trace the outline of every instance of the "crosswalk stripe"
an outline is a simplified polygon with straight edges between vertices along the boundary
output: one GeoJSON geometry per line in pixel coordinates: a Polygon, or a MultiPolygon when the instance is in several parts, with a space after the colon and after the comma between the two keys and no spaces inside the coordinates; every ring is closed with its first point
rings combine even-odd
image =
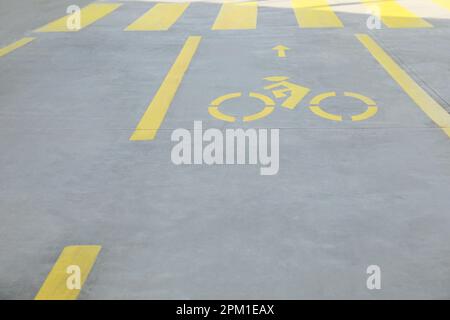
{"type": "Polygon", "coordinates": [[[125,29],[128,31],[149,31],[168,30],[181,16],[188,7],[190,3],[158,3],[143,15],[125,29]]]}
{"type": "Polygon", "coordinates": [[[254,29],[256,28],[257,22],[258,7],[257,2],[253,1],[252,2],[232,3],[225,3],[223,4],[219,13],[211,30],[233,30],[254,29]]]}
{"type": "Polygon", "coordinates": [[[92,24],[98,20],[106,16],[116,10],[122,4],[102,3],[93,3],[81,9],[80,14],[80,29],[69,29],[67,25],[68,23],[68,19],[72,17],[72,15],[67,15],[48,24],[36,30],[35,32],[75,32],[80,30],[92,24]]]}
{"type": "Polygon", "coordinates": [[[401,5],[396,1],[385,1],[375,2],[372,0],[360,0],[363,2],[370,8],[378,8],[380,12],[380,17],[382,21],[387,27],[392,28],[426,28],[433,27],[432,25],[401,5]]]}
{"type": "Polygon", "coordinates": [[[4,56],[17,49],[27,44],[35,39],[36,38],[29,37],[25,37],[3,48],[0,48],[0,57],[4,56]]]}
{"type": "Polygon", "coordinates": [[[339,28],[343,27],[342,22],[332,10],[329,5],[327,0],[291,0],[292,6],[299,26],[303,28],[339,28]]]}
{"type": "Polygon", "coordinates": [[[75,300],[78,296],[92,268],[101,249],[101,246],[93,245],[85,245],[81,246],[71,246],[65,247],[47,277],[35,298],[35,300],[75,300]],[[78,282],[77,277],[79,277],[79,288],[70,286],[67,284],[73,284],[78,282]],[[71,278],[74,278],[72,283],[71,278]]]}
{"type": "Polygon", "coordinates": [[[449,10],[450,10],[450,0],[431,0],[435,3],[449,10]]]}

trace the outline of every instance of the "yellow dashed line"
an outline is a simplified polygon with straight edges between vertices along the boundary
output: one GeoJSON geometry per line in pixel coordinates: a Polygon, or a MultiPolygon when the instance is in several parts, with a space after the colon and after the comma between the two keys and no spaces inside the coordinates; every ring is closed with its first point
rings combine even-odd
{"type": "Polygon", "coordinates": [[[65,247],[35,298],[35,300],[75,300],[78,296],[92,268],[101,249],[101,246],[93,245],[87,246],[73,246],[65,247]],[[78,275],[80,288],[78,289],[72,285],[76,285],[78,275]]]}
{"type": "Polygon", "coordinates": [[[5,47],[0,49],[0,57],[4,56],[17,49],[23,46],[24,46],[34,40],[36,38],[29,37],[25,37],[16,42],[13,43],[5,47]]]}

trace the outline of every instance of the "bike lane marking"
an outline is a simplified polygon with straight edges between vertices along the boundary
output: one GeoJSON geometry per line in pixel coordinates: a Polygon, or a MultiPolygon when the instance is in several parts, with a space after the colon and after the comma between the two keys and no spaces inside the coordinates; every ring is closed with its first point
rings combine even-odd
{"type": "MultiPolygon", "coordinates": [[[[188,112],[193,112],[192,120],[211,121],[210,125],[218,125],[217,120],[225,122],[243,125],[250,122],[256,126],[291,121],[283,118],[282,114],[290,118],[300,117],[304,120],[310,118],[309,100],[327,89],[338,89],[332,85],[328,88],[313,87],[316,76],[310,73],[306,62],[309,58],[310,51],[304,49],[304,44],[294,46],[291,56],[282,61],[278,61],[270,52],[273,42],[267,40],[263,41],[263,47],[259,44],[253,45],[247,50],[240,50],[242,41],[238,39],[219,38],[213,37],[204,39],[202,50],[199,60],[206,61],[194,69],[185,80],[185,84],[175,100],[171,111],[165,121],[164,128],[171,128],[189,125],[186,116],[188,112]],[[221,58],[218,65],[217,59],[211,58],[210,54],[219,51],[224,42],[229,50],[229,58],[221,58]],[[304,61],[305,66],[301,65],[301,71],[293,74],[290,66],[298,60],[304,61]],[[255,52],[261,52],[265,46],[266,54],[261,54],[261,59],[255,59],[255,52]],[[260,97],[266,97],[275,101],[270,103],[256,97],[255,92],[260,97]],[[208,75],[202,77],[198,70],[208,69],[208,75]],[[191,86],[202,86],[203,90],[197,90],[191,86]],[[189,98],[188,109],[184,102],[189,98]],[[270,65],[269,61],[275,62],[270,65]],[[231,57],[240,57],[235,59],[231,57]]],[[[363,101],[352,102],[351,100],[361,100],[362,94],[357,98],[353,95],[343,95],[350,98],[349,103],[355,106],[356,112],[343,112],[341,118],[348,125],[347,120],[358,121],[367,120],[375,115],[375,107],[366,110],[369,105],[363,101]],[[357,103],[364,109],[358,111],[357,103]]],[[[339,94],[338,100],[345,92],[357,92],[370,96],[369,92],[363,88],[361,92],[354,85],[337,90],[339,94]]],[[[289,36],[285,38],[290,46],[296,41],[296,37],[289,36]]],[[[358,43],[354,43],[354,47],[364,52],[358,43]]],[[[350,34],[349,41],[354,42],[354,35],[350,34]]],[[[320,118],[315,122],[320,125],[320,118]]],[[[376,61],[372,64],[377,67],[376,61]]]]}
{"type": "MultiPolygon", "coordinates": [[[[275,111],[265,114],[263,118],[251,119],[256,126],[277,123],[290,126],[296,125],[293,119],[298,119],[309,126],[320,126],[327,125],[325,121],[332,120],[329,127],[379,127],[422,127],[425,121],[429,127],[430,111],[424,119],[423,111],[418,108],[411,108],[411,103],[418,103],[417,99],[412,101],[410,92],[404,95],[404,89],[396,85],[397,79],[388,76],[379,66],[378,62],[368,57],[365,49],[352,33],[348,40],[354,42],[354,58],[371,62],[373,74],[367,78],[379,77],[390,80],[391,86],[387,92],[379,92],[384,80],[379,82],[369,81],[360,78],[361,68],[348,69],[355,73],[357,81],[349,81],[350,85],[343,85],[341,80],[338,84],[327,81],[318,80],[338,73],[333,68],[339,68],[340,63],[344,61],[345,51],[333,55],[336,60],[327,62],[329,72],[324,69],[315,75],[313,67],[320,67],[320,57],[315,58],[311,51],[324,50],[328,36],[321,37],[320,44],[316,45],[310,50],[305,50],[308,41],[294,45],[295,37],[285,37],[282,43],[292,48],[290,57],[285,61],[277,61],[275,57],[273,66],[269,64],[270,53],[252,61],[250,57],[236,59],[220,59],[227,71],[227,76],[217,67],[207,67],[221,76],[209,75],[211,84],[204,83],[209,88],[201,91],[208,94],[208,100],[198,97],[199,102],[192,103],[192,112],[196,106],[204,106],[209,115],[213,114],[209,120],[243,123],[241,115],[249,115],[265,105],[248,96],[248,92],[258,92],[272,98],[276,102],[275,111]],[[311,89],[300,103],[295,112],[285,113],[289,108],[283,108],[286,100],[295,97],[294,90],[285,84],[279,87],[269,86],[254,86],[249,84],[257,83],[266,76],[292,76],[289,69],[293,62],[298,71],[288,82],[311,89]],[[221,114],[217,113],[212,102],[233,92],[238,92],[242,94],[225,103],[220,108],[221,114]],[[318,105],[321,109],[311,102],[312,98],[329,91],[334,91],[336,95],[318,105]],[[251,66],[265,66],[253,73],[255,81],[246,76],[251,73],[241,65],[245,63],[251,66]],[[401,106],[390,108],[392,96],[404,96],[401,106]],[[301,61],[307,61],[312,58],[312,65],[301,61]],[[291,118],[283,119],[282,112],[291,118]],[[225,78],[229,83],[221,83],[225,78]],[[241,81],[244,86],[237,86],[241,81]],[[281,67],[277,72],[275,66],[281,67]],[[238,68],[233,72],[233,66],[238,68]],[[283,98],[282,93],[288,95],[283,98]]],[[[206,38],[202,52],[217,52],[222,42],[206,38]]],[[[201,78],[192,73],[186,81],[190,83],[200,83],[201,78]]],[[[242,41],[228,39],[227,48],[234,46],[239,48],[242,41]]],[[[172,120],[182,123],[186,119],[171,115],[168,119],[173,127],[172,120]]],[[[267,52],[270,52],[273,43],[279,39],[272,41],[263,40],[267,52]]],[[[440,105],[441,113],[440,120],[449,117],[440,105]]],[[[253,52],[262,52],[260,45],[254,45],[253,52]]],[[[194,119],[205,119],[203,115],[196,112],[194,119]]],[[[331,45],[338,45],[338,41],[333,41],[331,45]]],[[[181,96],[189,94],[183,90],[181,96]]],[[[178,109],[179,99],[174,110],[178,109]]]]}
{"type": "Polygon", "coordinates": [[[421,18],[411,11],[400,5],[397,1],[379,2],[374,3],[372,0],[360,0],[370,8],[379,8],[382,22],[390,28],[429,28],[434,27],[429,23],[421,18]]]}
{"type": "Polygon", "coordinates": [[[25,37],[5,47],[1,48],[0,49],[0,57],[2,57],[23,46],[24,46],[34,40],[36,38],[29,37],[25,37]]]}
{"type": "Polygon", "coordinates": [[[93,3],[81,9],[80,14],[81,19],[80,20],[81,24],[80,29],[76,29],[72,30],[67,28],[67,23],[68,19],[72,15],[67,15],[48,24],[34,31],[37,32],[76,32],[90,25],[104,17],[108,15],[120,7],[123,4],[117,3],[93,3]]]}
{"type": "Polygon", "coordinates": [[[253,2],[233,3],[225,3],[223,4],[219,13],[211,30],[234,30],[255,29],[257,24],[258,4],[254,0],[253,2]]]}
{"type": "Polygon", "coordinates": [[[81,291],[83,286],[87,279],[101,249],[101,246],[95,245],[84,245],[82,246],[71,246],[65,247],[59,257],[36,296],[34,300],[76,300],[81,291]],[[79,268],[80,274],[80,289],[68,289],[68,281],[72,272],[70,268],[71,266],[75,266],[79,268]]]}
{"type": "Polygon", "coordinates": [[[167,74],[161,85],[141,119],[130,139],[132,141],[137,141],[154,140],[159,129],[182,81],[187,70],[194,56],[201,41],[201,36],[190,36],[186,41],[176,60],[167,74]]]}
{"type": "Polygon", "coordinates": [[[329,5],[327,0],[312,0],[308,1],[300,0],[291,0],[291,4],[295,14],[299,27],[304,28],[340,28],[344,27],[343,24],[336,14],[333,11],[329,5]]]}
{"type": "Polygon", "coordinates": [[[139,18],[131,24],[124,30],[129,31],[165,31],[169,29],[173,24],[175,24],[189,6],[191,3],[158,3],[139,18]]]}
{"type": "Polygon", "coordinates": [[[387,52],[376,43],[369,35],[363,34],[357,34],[356,36],[358,39],[366,48],[384,69],[400,86],[408,95],[422,110],[428,117],[450,137],[450,114],[437,102],[419,85],[390,57],[387,52]]]}

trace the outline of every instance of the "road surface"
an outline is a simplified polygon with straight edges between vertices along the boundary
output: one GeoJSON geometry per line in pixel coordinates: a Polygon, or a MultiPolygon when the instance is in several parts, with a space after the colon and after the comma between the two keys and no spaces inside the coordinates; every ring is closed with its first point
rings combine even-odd
{"type": "Polygon", "coordinates": [[[197,1],[157,4],[153,1],[131,1],[15,0],[0,3],[0,97],[0,299],[60,298],[65,299],[388,299],[450,299],[450,54],[450,1],[309,1],[264,1],[224,4],[220,1],[197,1]],[[173,130],[182,128],[193,131],[195,121],[201,121],[204,129],[254,128],[279,129],[279,169],[276,175],[260,175],[260,165],[175,165],[171,159],[173,130]],[[309,91],[289,108],[266,87],[272,83],[267,77],[277,77],[309,91]],[[261,111],[261,101],[248,95],[251,91],[270,98],[276,105],[262,118],[244,122],[241,117],[261,111]],[[70,31],[62,18],[71,4],[82,8],[80,30],[70,31]],[[62,288],[70,274],[67,265],[81,266],[82,290],[62,288]],[[234,92],[242,95],[223,101],[218,110],[235,118],[233,123],[212,115],[209,108],[214,100],[234,92]],[[367,289],[367,267],[377,265],[381,272],[381,289],[367,289]],[[381,8],[380,21],[370,16],[375,7],[381,8]]]}

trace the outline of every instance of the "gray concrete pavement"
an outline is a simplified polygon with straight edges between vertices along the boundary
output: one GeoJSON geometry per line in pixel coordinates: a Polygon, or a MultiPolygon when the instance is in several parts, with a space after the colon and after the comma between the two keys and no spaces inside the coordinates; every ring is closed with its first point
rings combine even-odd
{"type": "MultiPolygon", "coordinates": [[[[111,14],[77,33],[32,33],[36,40],[0,59],[0,299],[33,299],[63,248],[70,245],[97,244],[103,248],[80,295],[80,299],[257,299],[352,298],[385,299],[450,298],[450,197],[450,138],[429,118],[359,42],[355,33],[369,34],[444,108],[450,111],[449,52],[450,20],[428,18],[435,28],[368,30],[365,24],[367,16],[356,12],[337,12],[345,27],[341,29],[299,29],[291,8],[260,7],[256,30],[210,31],[220,6],[216,3],[194,2],[170,31],[124,32],[124,28],[151,7],[150,3],[128,1],[111,14]],[[259,166],[240,165],[230,166],[175,166],[170,160],[172,131],[177,128],[192,129],[194,120],[202,120],[205,128],[280,128],[280,171],[275,176],[259,176],[259,166]],[[223,94],[239,91],[263,92],[266,76],[289,76],[291,81],[312,89],[296,110],[277,108],[269,117],[250,123],[227,124],[208,115],[208,103],[223,94]],[[194,34],[203,38],[154,141],[128,141],[136,126],[187,39],[194,34]],[[318,117],[307,108],[311,97],[328,91],[360,93],[375,100],[379,109],[375,116],[363,122],[334,122],[318,117]],[[382,269],[382,290],[366,289],[366,267],[375,264],[382,269]],[[280,43],[290,48],[286,58],[278,58],[272,48],[280,43]]],[[[0,17],[8,17],[0,34],[0,48],[64,14],[68,2],[46,0],[18,10],[2,1],[0,17]]],[[[362,105],[342,96],[323,104],[329,112],[350,115],[359,112],[362,105]]],[[[236,113],[256,107],[250,99],[235,100],[236,113]]]]}

